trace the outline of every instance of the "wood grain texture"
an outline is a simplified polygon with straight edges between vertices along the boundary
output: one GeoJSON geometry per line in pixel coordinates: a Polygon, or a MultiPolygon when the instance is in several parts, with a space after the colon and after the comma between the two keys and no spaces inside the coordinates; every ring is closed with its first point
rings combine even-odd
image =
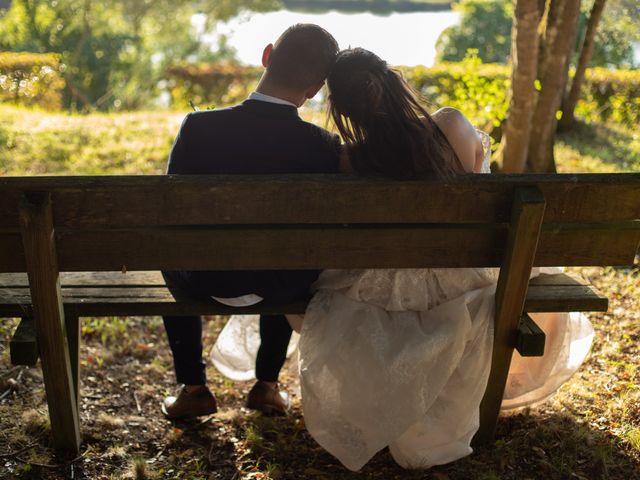
{"type": "Polygon", "coordinates": [[[20,208],[20,223],[26,260],[40,355],[42,367],[54,445],[59,450],[77,454],[80,444],[79,422],[68,347],[55,246],[51,202],[48,194],[32,194],[24,197],[20,208]]]}
{"type": "Polygon", "coordinates": [[[480,406],[480,428],[472,440],[476,445],[490,442],[493,438],[516,338],[517,327],[522,314],[530,275],[541,230],[546,203],[543,193],[538,188],[523,188],[516,191],[514,202],[507,246],[496,289],[495,308],[495,325],[491,369],[487,387],[480,406]]]}
{"type": "Polygon", "coordinates": [[[345,175],[213,176],[131,176],[57,177],[0,177],[0,228],[17,225],[17,206],[24,191],[37,190],[50,190],[56,208],[54,220],[55,227],[151,226],[217,224],[312,224],[373,223],[508,222],[511,203],[515,189],[524,186],[539,186],[549,204],[545,222],[560,222],[621,221],[640,218],[640,173],[625,174],[483,175],[462,175],[444,183],[432,179],[407,181],[370,179],[345,175]]]}
{"type": "MultiPolygon", "coordinates": [[[[206,227],[93,230],[63,230],[56,233],[60,269],[64,271],[97,271],[166,269],[215,270],[240,269],[284,269],[464,267],[495,267],[500,265],[506,239],[506,227],[502,224],[469,225],[307,226],[206,227]]],[[[573,224],[555,225],[542,231],[534,266],[585,266],[604,265],[621,266],[633,264],[640,239],[640,221],[611,224],[573,224]]],[[[0,268],[1,272],[25,272],[26,265],[18,239],[0,234],[0,246],[17,255],[5,254],[0,268]]]]}
{"type": "MultiPolygon", "coordinates": [[[[62,273],[62,297],[66,312],[81,316],[178,315],[223,315],[237,313],[304,313],[307,302],[275,306],[256,305],[242,310],[213,303],[207,303],[192,299],[183,298],[177,303],[166,286],[160,272],[83,272],[83,273],[62,273]]],[[[607,311],[608,300],[584,280],[574,275],[561,273],[552,275],[542,275],[530,280],[523,311],[532,312],[599,311],[607,311]]],[[[30,311],[31,300],[26,274],[0,274],[0,315],[11,316],[20,316],[30,311]]]]}

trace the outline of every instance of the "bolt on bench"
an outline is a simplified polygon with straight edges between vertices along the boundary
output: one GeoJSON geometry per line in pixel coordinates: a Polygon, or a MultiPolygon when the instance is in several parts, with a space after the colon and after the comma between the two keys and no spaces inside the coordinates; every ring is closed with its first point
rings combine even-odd
{"type": "Polygon", "coordinates": [[[10,345],[13,363],[32,365],[41,360],[54,441],[57,449],[77,452],[80,444],[79,403],[79,318],[83,316],[258,313],[304,313],[306,303],[236,309],[171,295],[157,270],[312,269],[337,268],[426,268],[501,267],[497,288],[494,347],[489,383],[481,407],[481,427],[475,439],[478,444],[492,440],[513,349],[524,355],[542,355],[545,337],[526,312],[606,311],[608,301],[582,279],[566,274],[542,275],[529,281],[532,266],[612,266],[633,264],[640,240],[640,174],[524,175],[462,175],[445,182],[430,180],[396,181],[358,178],[344,175],[223,176],[0,177],[0,316],[23,318],[10,345]]]}

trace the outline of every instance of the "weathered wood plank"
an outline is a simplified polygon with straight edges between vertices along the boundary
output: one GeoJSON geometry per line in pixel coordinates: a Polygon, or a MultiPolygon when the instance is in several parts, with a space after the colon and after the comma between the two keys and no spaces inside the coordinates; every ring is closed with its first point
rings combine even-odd
{"type": "Polygon", "coordinates": [[[548,222],[577,222],[640,219],[639,187],[640,173],[624,174],[502,175],[463,175],[445,183],[434,180],[401,181],[368,179],[344,175],[231,176],[35,177],[0,177],[0,227],[17,225],[15,208],[23,190],[50,190],[56,206],[54,223],[58,227],[205,224],[256,224],[388,223],[391,218],[398,223],[481,222],[508,222],[510,204],[515,188],[539,184],[550,206],[546,215],[548,222]]]}
{"type": "Polygon", "coordinates": [[[37,343],[37,339],[35,323],[32,317],[22,317],[20,322],[10,341],[10,353],[11,363],[14,365],[35,366],[39,357],[37,343]]]}
{"type": "MultiPolygon", "coordinates": [[[[507,231],[500,225],[491,226],[423,227],[398,227],[378,228],[356,227],[264,229],[172,229],[81,232],[58,235],[60,263],[65,270],[120,270],[124,267],[129,270],[170,269],[283,269],[442,267],[476,267],[499,266],[507,231]]],[[[536,266],[551,266],[628,265],[633,263],[640,234],[640,221],[614,231],[600,225],[586,225],[582,228],[558,229],[543,232],[535,262],[536,266]]]]}
{"type": "Polygon", "coordinates": [[[516,191],[506,252],[496,288],[495,309],[495,325],[491,369],[487,387],[480,406],[480,428],[474,437],[474,443],[481,444],[491,441],[494,436],[495,426],[499,412],[515,342],[518,323],[523,311],[527,288],[539,238],[546,204],[543,194],[536,188],[524,188],[516,191]]]}
{"type": "Polygon", "coordinates": [[[20,223],[30,286],[40,354],[54,445],[59,450],[77,453],[80,445],[79,420],[72,377],[61,296],[50,199],[49,194],[30,194],[24,198],[20,208],[20,223]]]}
{"type": "Polygon", "coordinates": [[[534,266],[580,266],[601,265],[620,266],[633,264],[640,240],[640,221],[636,220],[622,223],[578,224],[544,224],[534,262],[534,266]],[[566,261],[561,257],[566,257],[566,261]]]}
{"type": "MultiPolygon", "coordinates": [[[[221,315],[241,312],[231,308],[184,299],[177,304],[166,287],[160,272],[82,272],[82,273],[61,273],[62,295],[66,310],[82,316],[119,315],[153,315],[170,314],[174,315],[195,314],[221,315]]],[[[571,274],[560,273],[552,275],[541,275],[530,280],[524,310],[530,312],[599,311],[607,311],[608,300],[585,281],[571,274]]],[[[0,274],[0,315],[11,316],[21,316],[30,312],[31,298],[26,274],[0,274]]],[[[264,307],[259,304],[241,313],[304,313],[306,302],[301,302],[293,305],[274,307],[264,307]]]]}
{"type": "Polygon", "coordinates": [[[593,311],[606,312],[608,308],[608,299],[601,294],[593,286],[572,285],[568,286],[564,285],[546,286],[542,285],[530,285],[527,292],[524,310],[530,312],[560,312],[583,311],[593,311]]]}
{"type": "Polygon", "coordinates": [[[498,266],[506,236],[506,228],[499,226],[424,227],[416,228],[402,226],[385,228],[349,227],[297,227],[273,229],[261,228],[164,229],[72,232],[62,232],[57,235],[61,268],[65,271],[179,269],[206,270],[353,268],[437,267],[498,266]]]}
{"type": "MultiPolygon", "coordinates": [[[[148,271],[104,272],[90,271],[88,272],[60,272],[60,281],[63,289],[76,287],[83,288],[107,288],[111,287],[120,288],[136,288],[163,287],[167,285],[160,271],[148,271]]],[[[590,286],[589,282],[574,272],[559,272],[557,273],[542,273],[530,279],[528,287],[537,286],[590,286]]],[[[28,276],[24,273],[1,273],[0,278],[0,287],[10,288],[21,287],[28,287],[28,276]]]]}
{"type": "Polygon", "coordinates": [[[515,348],[521,356],[526,357],[543,356],[544,352],[546,336],[544,332],[534,321],[530,316],[525,313],[522,317],[517,328],[517,332],[515,348]]]}
{"type": "MultiPolygon", "coordinates": [[[[112,270],[190,269],[282,269],[442,267],[478,267],[499,266],[506,238],[506,228],[501,224],[484,225],[364,226],[292,226],[282,227],[266,226],[250,228],[230,227],[202,227],[61,231],[56,234],[60,268],[65,271],[112,270]]],[[[616,225],[598,224],[554,225],[542,231],[534,266],[554,266],[629,265],[633,263],[640,238],[640,220],[616,225]]],[[[0,271],[11,272],[25,271],[25,265],[19,255],[5,255],[0,271]]],[[[3,243],[0,233],[0,246],[16,249],[19,245],[3,243]]]]}
{"type": "MultiPolygon", "coordinates": [[[[586,286],[590,285],[588,281],[583,278],[576,273],[563,271],[558,273],[541,273],[535,277],[531,278],[529,282],[529,287],[540,285],[541,286],[586,286]]],[[[65,284],[64,279],[64,273],[63,276],[63,285],[65,284]]]]}
{"type": "MultiPolygon", "coordinates": [[[[131,271],[123,273],[121,272],[92,272],[60,272],[60,278],[62,289],[77,287],[84,288],[90,287],[95,288],[136,288],[165,287],[166,283],[160,271],[131,271]]],[[[0,287],[10,288],[21,287],[28,287],[28,278],[26,274],[22,273],[4,273],[0,275],[0,287]]]]}

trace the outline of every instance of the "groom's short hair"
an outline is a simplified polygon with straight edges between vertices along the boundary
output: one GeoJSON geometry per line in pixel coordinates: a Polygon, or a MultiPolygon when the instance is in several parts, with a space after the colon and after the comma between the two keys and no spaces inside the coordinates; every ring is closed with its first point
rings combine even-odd
{"type": "Polygon", "coordinates": [[[326,79],[335,61],[339,48],[334,37],[318,25],[310,24],[297,24],[288,28],[276,41],[270,56],[267,72],[271,79],[284,87],[299,90],[303,90],[321,82],[326,79]]]}

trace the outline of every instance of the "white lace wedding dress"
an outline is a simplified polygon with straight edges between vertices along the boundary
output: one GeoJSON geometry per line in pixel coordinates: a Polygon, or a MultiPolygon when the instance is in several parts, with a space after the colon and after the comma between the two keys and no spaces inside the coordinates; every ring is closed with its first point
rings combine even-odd
{"type": "MultiPolygon", "coordinates": [[[[315,285],[316,292],[306,312],[299,344],[299,367],[303,409],[306,427],[317,442],[351,470],[358,470],[379,451],[388,446],[395,460],[405,468],[424,468],[453,461],[471,453],[470,441],[479,427],[479,405],[487,384],[492,350],[495,287],[498,269],[407,269],[325,270],[315,285]]],[[[545,356],[522,358],[515,351],[501,408],[516,408],[544,400],[575,372],[588,352],[593,333],[589,320],[578,314],[537,314],[535,320],[547,334],[545,356]]],[[[252,373],[254,355],[259,339],[255,321],[245,316],[230,319],[212,353],[214,364],[226,374],[238,379],[245,378],[252,373]]],[[[484,164],[488,171],[488,154],[484,164]]]]}

